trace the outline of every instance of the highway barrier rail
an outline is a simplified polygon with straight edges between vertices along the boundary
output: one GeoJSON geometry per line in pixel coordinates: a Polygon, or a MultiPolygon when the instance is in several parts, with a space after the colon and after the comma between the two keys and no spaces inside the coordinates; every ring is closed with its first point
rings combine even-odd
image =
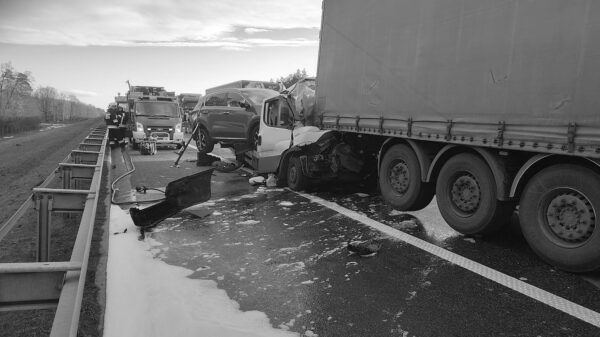
{"type": "Polygon", "coordinates": [[[0,311],[57,308],[50,336],[77,336],[78,326],[93,231],[102,177],[102,173],[108,136],[108,130],[104,127],[95,128],[59,165],[58,169],[47,177],[39,187],[34,188],[32,194],[0,229],[0,242],[27,211],[33,208],[37,214],[38,233],[37,238],[37,262],[13,263],[0,263],[0,311]],[[69,261],[51,261],[50,237],[53,214],[82,214],[69,261]],[[62,175],[62,188],[47,188],[55,179],[58,173],[62,175]]]}

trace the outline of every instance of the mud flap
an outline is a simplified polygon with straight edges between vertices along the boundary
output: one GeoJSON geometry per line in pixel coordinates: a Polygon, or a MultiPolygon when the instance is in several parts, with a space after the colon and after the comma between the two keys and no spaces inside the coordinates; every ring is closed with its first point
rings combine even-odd
{"type": "Polygon", "coordinates": [[[132,208],[129,211],[134,224],[139,227],[151,227],[156,225],[166,218],[170,217],[179,211],[193,205],[207,201],[211,198],[211,180],[213,169],[209,169],[204,171],[172,181],[167,186],[165,192],[165,200],[144,209],[132,208]]]}

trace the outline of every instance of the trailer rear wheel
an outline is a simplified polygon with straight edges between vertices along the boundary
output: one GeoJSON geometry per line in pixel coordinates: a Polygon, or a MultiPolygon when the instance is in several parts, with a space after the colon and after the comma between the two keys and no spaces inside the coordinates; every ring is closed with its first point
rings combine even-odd
{"type": "Polygon", "coordinates": [[[536,174],[527,184],[521,196],[519,211],[520,221],[523,234],[530,246],[541,258],[563,270],[574,272],[584,272],[600,269],[600,231],[598,219],[600,208],[600,175],[587,168],[570,164],[549,167],[536,174]]]}
{"type": "Polygon", "coordinates": [[[417,157],[412,149],[408,145],[400,144],[391,147],[385,154],[380,166],[379,181],[380,190],[385,201],[395,208],[404,211],[420,210],[430,203],[434,194],[434,185],[422,182],[420,166],[417,157]]]}
{"type": "Polygon", "coordinates": [[[288,186],[293,190],[298,191],[305,190],[307,183],[307,179],[304,175],[302,170],[300,158],[296,156],[292,156],[289,160],[289,163],[287,169],[287,178],[286,176],[288,186]]]}
{"type": "Polygon", "coordinates": [[[498,201],[496,197],[497,189],[492,171],[483,159],[473,154],[463,153],[450,158],[442,168],[437,179],[436,192],[438,207],[442,216],[451,227],[462,234],[487,234],[498,230],[507,222],[514,209],[513,203],[498,201]]]}

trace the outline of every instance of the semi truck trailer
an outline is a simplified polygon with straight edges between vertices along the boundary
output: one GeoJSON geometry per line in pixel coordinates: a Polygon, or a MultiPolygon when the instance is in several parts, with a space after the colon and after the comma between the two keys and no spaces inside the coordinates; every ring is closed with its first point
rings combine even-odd
{"type": "Polygon", "coordinates": [[[276,171],[280,183],[298,191],[317,181],[342,181],[375,176],[383,199],[397,210],[408,211],[422,209],[435,198],[441,215],[452,228],[463,234],[487,234],[501,229],[516,210],[523,234],[531,248],[545,261],[564,270],[582,272],[600,269],[600,93],[600,44],[596,38],[600,33],[600,3],[592,0],[573,1],[521,0],[504,1],[410,0],[324,0],[316,85],[316,104],[314,110],[298,113],[287,95],[265,101],[261,123],[260,143],[252,162],[264,172],[276,171]],[[292,122],[283,123],[274,116],[293,115],[292,122]]]}

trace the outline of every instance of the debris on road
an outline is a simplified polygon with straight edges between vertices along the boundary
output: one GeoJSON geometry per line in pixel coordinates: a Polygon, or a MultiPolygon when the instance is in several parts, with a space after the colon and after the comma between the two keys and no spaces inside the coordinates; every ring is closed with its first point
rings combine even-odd
{"type": "Polygon", "coordinates": [[[265,178],[261,176],[257,176],[249,179],[249,184],[253,186],[260,185],[264,184],[265,182],[265,178]]]}
{"type": "Polygon", "coordinates": [[[134,224],[139,227],[150,227],[154,226],[163,220],[175,214],[179,211],[196,204],[204,202],[210,199],[211,195],[211,178],[213,170],[209,169],[198,173],[175,180],[168,184],[165,191],[165,200],[144,209],[132,208],[129,211],[134,224]]]}
{"type": "Polygon", "coordinates": [[[362,257],[370,257],[376,255],[382,246],[381,242],[377,241],[370,239],[372,240],[352,241],[348,242],[347,248],[350,253],[356,254],[362,257]]]}

